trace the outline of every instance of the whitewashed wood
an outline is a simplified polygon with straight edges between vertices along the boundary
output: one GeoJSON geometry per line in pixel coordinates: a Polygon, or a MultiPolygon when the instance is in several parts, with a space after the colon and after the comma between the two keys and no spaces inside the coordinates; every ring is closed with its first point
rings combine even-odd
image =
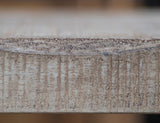
{"type": "Polygon", "coordinates": [[[160,10],[153,10],[127,11],[118,12],[98,11],[93,10],[91,11],[82,11],[63,10],[59,11],[55,10],[51,11],[48,10],[44,11],[38,11],[12,10],[0,10],[0,37],[3,38],[16,38],[14,37],[22,38],[26,37],[31,38],[31,37],[38,38],[36,37],[46,38],[44,37],[53,38],[109,38],[124,38],[122,39],[133,38],[147,39],[154,38],[160,38],[159,31],[160,33],[160,10]]]}
{"type": "Polygon", "coordinates": [[[160,109],[159,92],[159,71],[160,61],[159,57],[160,48],[159,27],[160,23],[158,13],[154,14],[142,12],[140,15],[133,14],[133,16],[129,15],[125,15],[126,18],[120,16],[120,23],[118,24],[119,20],[115,20],[116,17],[108,18],[102,14],[101,15],[81,14],[81,16],[73,16],[73,13],[69,13],[68,16],[61,13],[54,13],[53,17],[46,15],[47,18],[40,17],[26,14],[25,16],[17,14],[8,16],[10,14],[2,15],[0,18],[1,31],[0,38],[0,112],[93,112],[144,112],[152,112],[159,113],[160,109]],[[126,20],[130,23],[128,29],[123,29],[124,25],[126,20]],[[134,29],[134,25],[137,32],[140,36],[133,35],[135,30],[130,30],[130,26],[134,29]],[[114,24],[113,29],[107,30],[106,25],[110,26],[114,24]],[[116,38],[112,34],[117,31],[116,38]],[[53,33],[55,29],[59,31],[58,33],[53,33]],[[140,27],[133,24],[137,23],[140,27]],[[51,27],[55,24],[55,28],[51,27]],[[90,28],[89,24],[93,25],[90,28]],[[100,23],[100,25],[94,25],[100,23]],[[140,16],[142,13],[143,17],[140,16]]]}

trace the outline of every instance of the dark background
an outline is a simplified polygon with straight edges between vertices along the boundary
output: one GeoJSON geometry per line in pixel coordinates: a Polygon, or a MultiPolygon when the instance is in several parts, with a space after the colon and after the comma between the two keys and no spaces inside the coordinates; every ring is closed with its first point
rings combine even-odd
{"type": "Polygon", "coordinates": [[[160,5],[160,0],[0,0],[0,6],[1,8],[10,7],[34,7],[32,8],[41,7],[49,7],[53,8],[62,7],[82,8],[101,8],[105,9],[112,8],[116,9],[121,8],[121,9],[132,8],[151,7],[159,7],[160,5]]]}

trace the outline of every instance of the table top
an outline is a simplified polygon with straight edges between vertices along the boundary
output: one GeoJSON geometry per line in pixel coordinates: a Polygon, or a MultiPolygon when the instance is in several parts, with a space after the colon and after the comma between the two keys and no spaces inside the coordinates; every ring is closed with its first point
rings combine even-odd
{"type": "Polygon", "coordinates": [[[123,12],[118,12],[96,11],[82,11],[76,12],[69,10],[64,11],[64,10],[54,11],[50,10],[46,11],[17,11],[0,11],[0,26],[1,28],[0,33],[0,37],[3,38],[30,37],[28,38],[39,37],[47,37],[52,38],[50,37],[59,38],[137,38],[160,38],[160,10],[147,10],[123,12]]]}
{"type": "Polygon", "coordinates": [[[55,11],[51,10],[39,11],[19,11],[16,10],[12,11],[0,11],[0,39],[0,49],[19,52],[28,53],[42,54],[59,55],[85,55],[112,54],[120,53],[126,51],[155,47],[159,46],[160,40],[160,10],[145,10],[122,12],[94,11],[83,11],[59,10],[55,11]]]}
{"type": "Polygon", "coordinates": [[[159,89],[160,81],[160,15],[159,10],[144,10],[134,12],[116,13],[97,11],[87,12],[60,11],[40,11],[36,12],[12,11],[0,11],[0,97],[0,112],[34,112],[38,113],[42,112],[61,113],[72,113],[76,112],[83,113],[125,113],[160,113],[159,89]]]}

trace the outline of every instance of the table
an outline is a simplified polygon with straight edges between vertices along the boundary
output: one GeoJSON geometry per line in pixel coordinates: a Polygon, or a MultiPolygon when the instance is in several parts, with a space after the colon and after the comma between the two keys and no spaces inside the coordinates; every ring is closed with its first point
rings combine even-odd
{"type": "Polygon", "coordinates": [[[159,93],[160,73],[160,10],[144,10],[124,12],[115,13],[102,11],[83,11],[79,12],[67,10],[47,11],[41,11],[37,12],[33,11],[17,11],[0,11],[0,97],[0,112],[63,112],[68,113],[72,112],[99,113],[146,113],[148,112],[159,113],[160,109],[159,93]]]}

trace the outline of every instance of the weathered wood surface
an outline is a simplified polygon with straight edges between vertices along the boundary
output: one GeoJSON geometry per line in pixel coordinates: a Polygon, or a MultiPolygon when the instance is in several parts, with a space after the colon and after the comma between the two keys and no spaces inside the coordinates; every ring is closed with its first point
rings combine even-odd
{"type": "Polygon", "coordinates": [[[160,18],[159,13],[146,12],[141,12],[137,14],[134,13],[120,16],[112,17],[111,15],[105,16],[106,14],[98,13],[101,15],[85,14],[73,15],[73,12],[67,15],[63,13],[46,15],[44,13],[36,16],[27,14],[21,15],[23,14],[1,14],[0,21],[0,106],[0,112],[93,112],[155,112],[159,113],[160,109],[160,92],[159,88],[160,66],[160,18]]]}

